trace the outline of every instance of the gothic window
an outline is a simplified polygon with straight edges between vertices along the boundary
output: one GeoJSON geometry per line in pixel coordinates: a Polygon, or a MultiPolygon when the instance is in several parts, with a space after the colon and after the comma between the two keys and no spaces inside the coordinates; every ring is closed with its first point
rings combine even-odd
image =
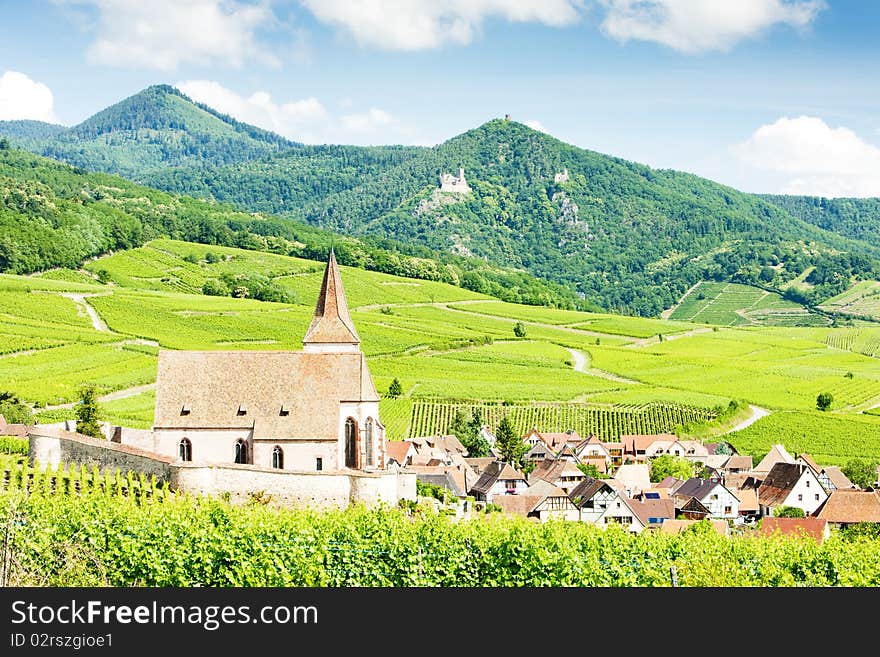
{"type": "Polygon", "coordinates": [[[192,461],[192,447],[191,442],[188,438],[184,438],[180,440],[178,448],[179,460],[186,462],[192,461]]]}
{"type": "Polygon", "coordinates": [[[373,439],[374,423],[372,418],[368,418],[365,425],[365,439],[366,461],[366,466],[371,466],[374,464],[373,449],[373,439]]]}
{"type": "Polygon", "coordinates": [[[356,421],[352,418],[348,418],[345,423],[345,467],[353,468],[357,468],[357,426],[356,421]]]}
{"type": "Polygon", "coordinates": [[[238,439],[235,444],[235,457],[234,462],[240,464],[245,464],[249,463],[248,444],[242,439],[238,439]]]}
{"type": "Polygon", "coordinates": [[[273,450],[272,457],[272,467],[276,469],[283,469],[284,457],[283,451],[281,447],[276,445],[273,450]]]}

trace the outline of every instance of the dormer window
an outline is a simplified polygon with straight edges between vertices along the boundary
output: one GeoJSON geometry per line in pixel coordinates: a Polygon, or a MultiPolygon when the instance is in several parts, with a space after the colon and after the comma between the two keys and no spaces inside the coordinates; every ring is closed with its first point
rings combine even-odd
{"type": "Polygon", "coordinates": [[[239,407],[237,413],[238,416],[243,416],[247,414],[247,409],[246,404],[242,403],[239,407]]]}
{"type": "Polygon", "coordinates": [[[289,416],[290,412],[290,406],[287,404],[282,404],[280,410],[280,416],[289,416]]]}
{"type": "Polygon", "coordinates": [[[189,415],[191,412],[191,406],[188,404],[184,404],[181,408],[180,415],[182,416],[189,415]]]}

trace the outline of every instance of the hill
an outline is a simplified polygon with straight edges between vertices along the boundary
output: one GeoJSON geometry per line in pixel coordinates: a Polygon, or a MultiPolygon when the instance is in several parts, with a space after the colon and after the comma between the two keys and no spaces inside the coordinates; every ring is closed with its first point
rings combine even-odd
{"type": "MultiPolygon", "coordinates": [[[[49,140],[40,152],[91,169],[117,172],[165,189],[229,203],[240,210],[266,212],[342,233],[421,246],[436,254],[477,257],[498,266],[514,267],[563,285],[589,302],[610,310],[654,317],[677,302],[687,289],[701,280],[753,284],[779,290],[808,272],[807,285],[790,288],[789,300],[814,306],[844,291],[857,279],[876,279],[880,270],[880,247],[859,232],[827,229],[801,218],[776,203],[689,174],[653,168],[569,145],[512,120],[493,120],[433,148],[324,146],[307,147],[235,121],[191,100],[173,88],[161,86],[145,90],[49,140]],[[468,194],[441,193],[438,188],[439,174],[456,172],[462,166],[471,189],[468,194]]],[[[467,286],[486,293],[475,280],[467,286]]]]}
{"type": "Polygon", "coordinates": [[[763,199],[783,209],[793,216],[832,232],[854,239],[869,241],[874,240],[880,227],[880,198],[837,198],[831,199],[820,197],[777,195],[760,195],[763,199]]]}
{"type": "Polygon", "coordinates": [[[0,139],[0,272],[31,273],[56,267],[77,268],[85,260],[112,251],[129,249],[161,236],[214,245],[234,246],[322,260],[333,242],[340,262],[383,272],[454,284],[512,301],[586,307],[585,303],[559,284],[539,280],[525,272],[489,265],[483,260],[438,255],[425,248],[409,247],[386,240],[365,240],[345,237],[297,222],[238,211],[229,206],[161,192],[108,174],[89,174],[68,165],[9,147],[5,141],[0,139]]]}

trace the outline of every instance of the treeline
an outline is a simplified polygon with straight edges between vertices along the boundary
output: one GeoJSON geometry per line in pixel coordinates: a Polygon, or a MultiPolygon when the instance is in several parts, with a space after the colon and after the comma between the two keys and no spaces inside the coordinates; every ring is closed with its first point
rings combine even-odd
{"type": "MultiPolygon", "coordinates": [[[[133,248],[158,237],[279,253],[323,261],[333,243],[339,263],[403,276],[446,282],[484,292],[512,302],[586,308],[591,307],[561,285],[537,279],[527,273],[490,266],[478,259],[442,256],[425,247],[403,245],[387,239],[353,239],[292,221],[243,213],[223,205],[170,194],[137,185],[120,178],[103,174],[92,174],[11,148],[8,141],[0,139],[0,272],[23,274],[57,267],[78,268],[84,260],[109,252],[133,248]]],[[[274,293],[273,287],[244,281],[223,281],[230,293],[243,285],[263,291],[268,301],[274,293]]],[[[212,292],[223,293],[219,287],[212,292]]]]}

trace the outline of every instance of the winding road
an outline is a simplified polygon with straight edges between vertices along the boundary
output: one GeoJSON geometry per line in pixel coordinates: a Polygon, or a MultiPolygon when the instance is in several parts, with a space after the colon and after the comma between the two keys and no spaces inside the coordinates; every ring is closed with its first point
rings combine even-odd
{"type": "Polygon", "coordinates": [[[100,294],[70,293],[61,293],[61,296],[71,299],[74,303],[83,308],[90,318],[93,326],[96,331],[112,333],[107,324],[101,318],[93,307],[86,301],[86,297],[105,296],[100,294]]]}
{"type": "Polygon", "coordinates": [[[727,433],[731,433],[739,431],[748,427],[764,417],[768,416],[772,412],[768,410],[751,404],[749,406],[751,413],[751,415],[730,429],[727,433]]]}

